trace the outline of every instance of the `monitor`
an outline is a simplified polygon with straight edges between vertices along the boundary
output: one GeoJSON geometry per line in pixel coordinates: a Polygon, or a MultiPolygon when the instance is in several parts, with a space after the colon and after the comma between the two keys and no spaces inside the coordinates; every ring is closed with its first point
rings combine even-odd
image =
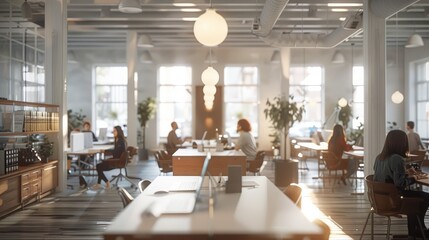
{"type": "Polygon", "coordinates": [[[93,146],[93,139],[92,132],[82,132],[84,136],[84,147],[85,149],[92,148],[93,146]]]}
{"type": "Polygon", "coordinates": [[[107,140],[107,128],[99,128],[99,133],[98,137],[99,141],[103,141],[107,140]]]}
{"type": "Polygon", "coordinates": [[[73,131],[70,135],[70,147],[72,152],[74,152],[84,150],[84,134],[80,132],[77,132],[73,133],[73,131]]]}

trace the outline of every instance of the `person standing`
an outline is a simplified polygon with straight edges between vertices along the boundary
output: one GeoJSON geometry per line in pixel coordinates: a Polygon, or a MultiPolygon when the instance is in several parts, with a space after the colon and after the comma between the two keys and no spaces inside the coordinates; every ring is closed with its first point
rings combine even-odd
{"type": "MultiPolygon", "coordinates": [[[[374,181],[379,182],[386,182],[393,183],[398,189],[402,195],[406,197],[419,198],[423,200],[419,207],[419,212],[418,216],[425,230],[426,229],[424,218],[425,218],[426,212],[429,206],[429,193],[422,191],[405,190],[407,187],[416,182],[417,179],[415,175],[411,175],[406,174],[404,163],[409,148],[406,134],[401,130],[392,130],[387,134],[385,141],[384,146],[380,154],[376,158],[374,165],[374,181]]],[[[408,229],[408,235],[413,238],[415,234],[420,234],[417,221],[415,215],[407,215],[408,229]]],[[[424,234],[427,235],[427,229],[424,234]]]]}
{"type": "Polygon", "coordinates": [[[251,126],[249,121],[245,119],[240,119],[237,123],[237,128],[236,130],[238,134],[239,132],[239,138],[235,146],[236,151],[237,150],[241,150],[246,156],[246,160],[249,161],[254,160],[256,156],[257,151],[256,148],[256,143],[255,139],[251,133],[251,126]]]}
{"type": "Polygon", "coordinates": [[[420,149],[425,149],[424,145],[422,143],[420,137],[418,133],[414,132],[414,127],[415,125],[413,121],[409,121],[406,123],[407,135],[409,148],[409,152],[411,153],[420,149]]]}
{"type": "Polygon", "coordinates": [[[126,151],[127,147],[127,145],[125,137],[122,128],[119,126],[115,126],[113,130],[114,140],[114,149],[105,152],[105,155],[112,155],[112,158],[104,160],[100,163],[96,165],[97,174],[98,174],[97,184],[96,184],[91,188],[95,190],[102,188],[101,187],[101,181],[103,180],[106,184],[105,188],[108,189],[110,188],[110,183],[106,176],[105,177],[104,171],[108,171],[117,168],[117,163],[122,153],[126,151]]]}

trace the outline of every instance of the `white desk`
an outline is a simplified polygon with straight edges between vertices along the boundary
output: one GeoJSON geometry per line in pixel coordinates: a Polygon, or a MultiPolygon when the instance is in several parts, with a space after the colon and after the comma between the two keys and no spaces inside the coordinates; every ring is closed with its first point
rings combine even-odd
{"type": "MultiPolygon", "coordinates": [[[[70,148],[66,148],[65,153],[68,155],[73,155],[78,156],[79,172],[79,176],[83,175],[82,174],[80,166],[81,164],[80,156],[93,156],[100,154],[103,154],[106,150],[111,149],[113,149],[114,146],[110,144],[106,144],[108,145],[95,145],[91,148],[86,149],[72,152],[70,148]]],[[[93,165],[92,167],[95,169],[96,162],[96,158],[94,157],[93,160],[94,160],[93,165]]],[[[104,156],[101,156],[101,160],[103,157],[104,156]]]]}
{"type": "MultiPolygon", "coordinates": [[[[300,239],[304,236],[317,236],[322,234],[322,229],[307,219],[296,205],[288,198],[269,180],[263,176],[244,176],[242,181],[254,181],[259,185],[254,188],[243,188],[241,193],[226,194],[222,188],[217,192],[215,204],[210,215],[208,200],[198,203],[196,209],[192,214],[174,215],[162,215],[158,218],[146,213],[148,207],[160,200],[163,196],[153,194],[155,190],[159,190],[162,185],[193,177],[185,176],[158,176],[151,185],[118,215],[108,227],[104,234],[104,239],[108,240],[125,239],[123,240],[138,239],[240,239],[263,237],[267,239],[300,239]]],[[[208,194],[202,191],[203,196],[208,194]]],[[[205,185],[209,182],[206,178],[205,185]]],[[[181,194],[179,193],[167,193],[171,194],[181,194]]]]}

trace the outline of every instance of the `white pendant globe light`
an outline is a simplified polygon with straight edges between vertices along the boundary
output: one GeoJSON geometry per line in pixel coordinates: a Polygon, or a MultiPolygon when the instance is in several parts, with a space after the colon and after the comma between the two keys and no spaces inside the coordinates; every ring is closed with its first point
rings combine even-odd
{"type": "Polygon", "coordinates": [[[207,110],[212,110],[213,106],[213,102],[205,102],[205,106],[207,110]]]}
{"type": "Polygon", "coordinates": [[[197,41],[204,45],[209,47],[216,46],[223,42],[227,36],[228,30],[228,26],[225,19],[220,15],[213,9],[209,7],[206,12],[198,17],[194,24],[194,29],[193,29],[195,37],[196,37],[197,41]]]}
{"type": "Polygon", "coordinates": [[[219,79],[219,75],[218,73],[213,67],[209,66],[206,70],[204,70],[201,76],[202,81],[204,84],[205,85],[215,85],[218,83],[219,79]]]}
{"type": "Polygon", "coordinates": [[[213,102],[215,97],[213,96],[215,95],[205,95],[204,97],[204,101],[207,102],[211,101],[212,102],[213,102]]]}
{"type": "Polygon", "coordinates": [[[344,98],[340,98],[338,101],[338,105],[341,107],[343,107],[347,106],[348,103],[346,99],[344,98]]]}
{"type": "Polygon", "coordinates": [[[402,93],[398,91],[397,91],[393,93],[391,97],[392,102],[396,104],[398,104],[402,103],[402,102],[404,99],[404,97],[402,93]]]}
{"type": "Polygon", "coordinates": [[[210,96],[214,96],[216,92],[216,87],[212,85],[207,85],[203,87],[203,91],[204,95],[210,96]]]}

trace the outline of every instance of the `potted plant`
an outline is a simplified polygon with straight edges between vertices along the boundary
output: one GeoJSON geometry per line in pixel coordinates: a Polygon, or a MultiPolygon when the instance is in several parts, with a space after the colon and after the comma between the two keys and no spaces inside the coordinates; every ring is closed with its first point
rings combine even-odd
{"type": "Polygon", "coordinates": [[[344,129],[347,129],[351,118],[353,117],[352,110],[351,106],[348,104],[345,106],[340,108],[340,110],[338,116],[338,120],[341,121],[342,125],[343,125],[344,129]]]}
{"type": "Polygon", "coordinates": [[[85,117],[87,116],[82,114],[82,110],[81,108],[79,112],[73,112],[72,108],[67,111],[68,119],[68,139],[70,139],[70,133],[75,129],[79,128],[80,129],[82,127],[84,119],[87,118],[85,117]]]}
{"type": "Polygon", "coordinates": [[[48,158],[53,155],[53,151],[54,143],[49,141],[48,137],[46,135],[42,134],[34,134],[30,136],[30,141],[32,145],[36,150],[42,161],[43,162],[48,162],[48,158]]]}
{"type": "Polygon", "coordinates": [[[156,102],[154,98],[149,97],[142,101],[142,102],[138,103],[138,119],[140,123],[141,129],[142,127],[141,142],[141,147],[139,150],[139,159],[145,160],[148,159],[147,148],[146,150],[145,139],[145,132],[148,121],[152,119],[155,115],[156,107],[156,102]]]}
{"type": "Polygon", "coordinates": [[[300,105],[296,102],[293,101],[294,96],[290,95],[288,99],[284,96],[278,97],[274,97],[272,103],[268,98],[266,104],[267,108],[264,110],[265,118],[270,120],[275,131],[274,136],[281,136],[284,144],[280,147],[284,150],[282,156],[287,158],[286,153],[287,155],[285,144],[287,141],[289,130],[294,124],[295,122],[299,122],[302,120],[303,114],[305,111],[304,105],[300,105]]]}

